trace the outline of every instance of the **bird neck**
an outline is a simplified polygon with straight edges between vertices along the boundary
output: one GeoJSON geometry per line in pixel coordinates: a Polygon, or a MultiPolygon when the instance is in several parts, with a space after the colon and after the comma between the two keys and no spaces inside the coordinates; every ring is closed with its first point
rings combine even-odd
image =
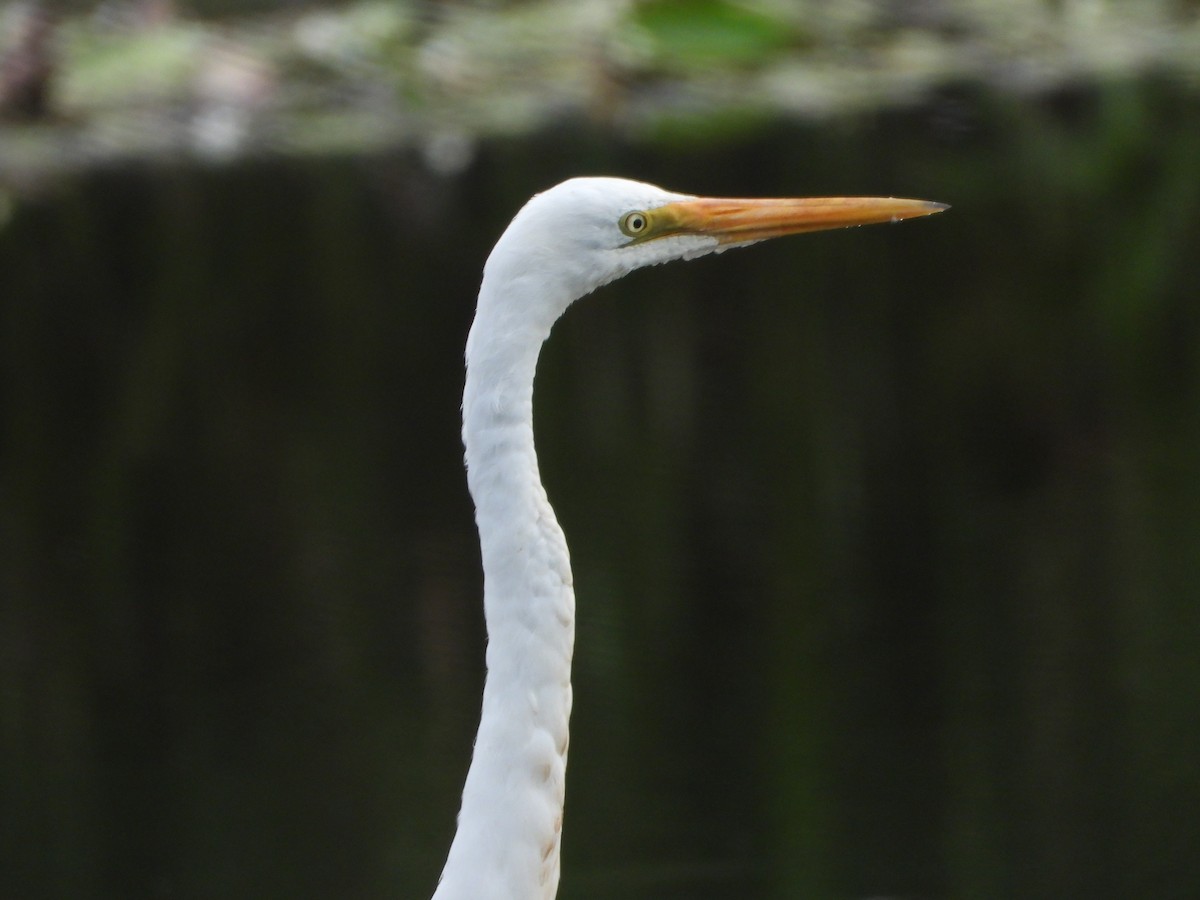
{"type": "Polygon", "coordinates": [[[434,900],[553,899],[557,890],[571,693],[570,670],[574,639],[574,597],[567,545],[541,484],[533,438],[532,405],[533,377],[544,334],[498,329],[482,299],[468,346],[468,366],[463,408],[463,433],[470,491],[475,502],[484,573],[484,605],[488,636],[487,671],[478,735],[464,790],[456,835],[434,900]]]}

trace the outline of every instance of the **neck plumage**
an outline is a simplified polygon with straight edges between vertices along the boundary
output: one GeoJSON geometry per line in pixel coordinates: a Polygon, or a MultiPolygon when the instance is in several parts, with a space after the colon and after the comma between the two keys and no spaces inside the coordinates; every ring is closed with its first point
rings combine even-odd
{"type": "Polygon", "coordinates": [[[504,305],[489,302],[486,278],[468,345],[463,427],[469,488],[475,503],[484,572],[484,608],[488,635],[487,668],[479,729],[465,785],[457,830],[434,900],[552,900],[557,891],[571,692],[570,669],[574,638],[574,598],[567,546],[541,483],[533,440],[532,391],[538,353],[550,327],[511,329],[502,321],[504,305]]]}

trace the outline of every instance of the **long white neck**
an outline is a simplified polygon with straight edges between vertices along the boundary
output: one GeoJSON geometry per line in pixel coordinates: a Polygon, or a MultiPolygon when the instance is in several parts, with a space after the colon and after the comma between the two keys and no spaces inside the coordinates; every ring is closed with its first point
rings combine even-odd
{"type": "Polygon", "coordinates": [[[463,793],[457,830],[434,900],[553,900],[557,892],[571,693],[570,670],[574,639],[574,598],[567,546],[541,483],[533,439],[532,394],[537,357],[552,322],[524,323],[486,277],[468,344],[463,426],[469,488],[475,503],[484,572],[484,608],[488,635],[487,670],[479,729],[463,793]]]}

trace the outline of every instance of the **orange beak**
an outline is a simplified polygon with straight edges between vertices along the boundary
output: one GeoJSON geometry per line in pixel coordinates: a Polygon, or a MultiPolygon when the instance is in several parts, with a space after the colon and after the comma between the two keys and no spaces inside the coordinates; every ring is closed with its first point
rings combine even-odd
{"type": "Polygon", "coordinates": [[[834,197],[830,198],[772,198],[750,199],[702,198],[674,202],[655,209],[652,215],[662,223],[655,237],[673,234],[694,234],[715,237],[721,244],[735,244],[794,234],[876,223],[891,222],[938,213],[948,208],[947,204],[921,200],[867,197],[834,197]]]}

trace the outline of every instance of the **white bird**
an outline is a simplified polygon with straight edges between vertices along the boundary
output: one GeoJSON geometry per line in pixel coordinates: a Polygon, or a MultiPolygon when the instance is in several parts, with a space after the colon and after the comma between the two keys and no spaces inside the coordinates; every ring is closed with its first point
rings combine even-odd
{"type": "Polygon", "coordinates": [[[484,576],[484,609],[488,636],[487,669],[479,727],[463,792],[457,830],[433,900],[553,900],[558,891],[571,690],[570,674],[574,640],[574,593],[567,545],[540,479],[533,435],[533,380],[540,349],[555,322],[576,299],[638,268],[678,259],[688,259],[781,235],[904,219],[942,211],[945,204],[892,198],[718,199],[672,193],[648,184],[614,178],[574,178],[533,197],[509,224],[485,263],[476,314],[466,345],[466,380],[463,401],[463,435],[469,489],[475,504],[484,576]]]}

